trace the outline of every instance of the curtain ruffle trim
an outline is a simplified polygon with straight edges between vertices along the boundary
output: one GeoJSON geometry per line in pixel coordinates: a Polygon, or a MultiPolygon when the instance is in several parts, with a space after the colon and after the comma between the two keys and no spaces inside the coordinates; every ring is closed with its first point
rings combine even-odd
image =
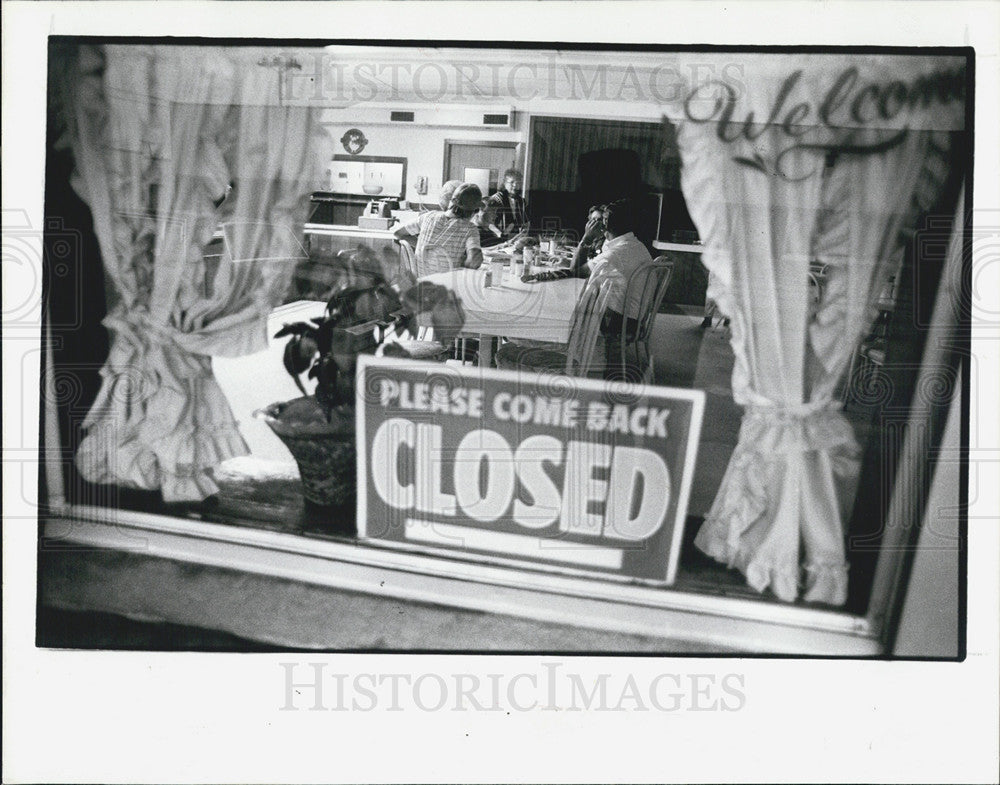
{"type": "Polygon", "coordinates": [[[847,601],[849,564],[845,562],[832,562],[830,563],[807,563],[803,565],[805,576],[803,591],[803,600],[810,602],[818,602],[838,606],[842,605],[847,601]]]}
{"type": "Polygon", "coordinates": [[[753,555],[721,537],[717,526],[712,526],[707,522],[696,538],[696,545],[710,557],[732,569],[737,569],[746,577],[748,585],[760,594],[770,587],[773,593],[780,599],[787,602],[791,602],[798,598],[799,571],[795,564],[769,564],[761,560],[754,560],[753,555]]]}
{"type": "Polygon", "coordinates": [[[796,408],[750,407],[745,414],[738,443],[721,484],[719,492],[695,540],[696,546],[710,557],[742,572],[750,586],[760,593],[769,587],[782,601],[795,602],[804,586],[804,600],[839,605],[846,600],[848,563],[841,561],[817,563],[813,560],[798,565],[801,530],[809,522],[800,520],[795,527],[795,540],[789,542],[788,559],[777,564],[768,558],[754,558],[759,545],[747,546],[743,537],[753,530],[777,525],[776,520],[765,520],[772,501],[781,491],[781,479],[776,487],[774,481],[783,476],[785,467],[806,452],[823,452],[828,456],[835,477],[850,478],[858,467],[859,448],[850,425],[839,409],[820,405],[804,405],[796,408]]]}
{"type": "Polygon", "coordinates": [[[760,594],[769,588],[781,601],[794,602],[801,595],[803,600],[839,606],[846,602],[847,596],[849,566],[846,562],[804,563],[800,567],[793,564],[776,564],[761,560],[754,560],[752,555],[729,542],[706,524],[696,537],[696,545],[707,555],[730,568],[739,570],[746,578],[748,585],[760,594]]]}
{"type": "Polygon", "coordinates": [[[91,428],[77,450],[76,465],[84,479],[95,484],[114,485],[143,490],[161,490],[165,502],[185,502],[202,501],[220,490],[212,478],[212,469],[226,460],[249,455],[250,451],[235,423],[210,430],[190,428],[167,441],[160,441],[154,450],[137,439],[120,442],[120,431],[112,423],[104,421],[91,428]]]}

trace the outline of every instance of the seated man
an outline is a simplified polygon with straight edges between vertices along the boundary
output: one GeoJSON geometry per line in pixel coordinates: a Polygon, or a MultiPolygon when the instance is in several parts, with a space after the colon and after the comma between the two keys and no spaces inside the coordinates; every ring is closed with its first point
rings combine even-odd
{"type": "Polygon", "coordinates": [[[606,205],[602,219],[593,215],[588,222],[583,238],[575,251],[571,269],[578,271],[589,269],[589,286],[598,285],[605,280],[611,279],[612,287],[601,331],[606,340],[607,354],[606,378],[621,378],[621,353],[618,339],[623,331],[635,333],[642,297],[634,292],[629,303],[625,302],[626,286],[629,275],[638,267],[653,260],[644,244],[636,238],[634,232],[636,217],[633,205],[625,199],[606,205]],[[600,252],[595,254],[593,250],[598,241],[602,243],[600,252]]]}
{"type": "MultiPolygon", "coordinates": [[[[588,286],[600,285],[604,280],[612,280],[612,286],[607,309],[601,328],[606,354],[605,379],[620,379],[622,361],[619,340],[623,329],[632,332],[637,329],[640,303],[640,297],[634,294],[631,303],[625,304],[626,285],[629,275],[639,266],[653,260],[646,247],[634,235],[635,214],[631,203],[621,199],[606,206],[603,213],[592,212],[582,240],[575,251],[571,269],[543,273],[534,277],[537,281],[553,280],[573,276],[589,276],[588,286]],[[603,244],[599,253],[594,254],[593,248],[599,242],[603,244]]],[[[538,342],[515,340],[516,347],[551,349],[555,345],[538,342]]],[[[503,354],[504,361],[510,363],[514,353],[513,349],[503,354]]],[[[516,362],[501,367],[516,367],[516,362]]]]}
{"type": "Polygon", "coordinates": [[[421,214],[414,220],[397,228],[393,233],[397,240],[418,237],[415,252],[419,277],[434,273],[465,267],[474,269],[481,266],[483,259],[478,230],[469,219],[481,209],[482,195],[478,185],[464,182],[453,192],[447,211],[431,211],[421,214]]]}
{"type": "Polygon", "coordinates": [[[505,241],[501,231],[496,225],[492,223],[493,219],[488,206],[484,203],[483,208],[472,217],[471,221],[478,228],[480,239],[481,248],[487,248],[499,245],[505,241]]]}
{"type": "MultiPolygon", "coordinates": [[[[603,227],[604,225],[604,214],[608,205],[592,205],[587,212],[587,227],[589,228],[593,222],[603,227]]],[[[596,256],[602,250],[605,238],[602,231],[591,243],[588,252],[590,257],[596,256]]]]}

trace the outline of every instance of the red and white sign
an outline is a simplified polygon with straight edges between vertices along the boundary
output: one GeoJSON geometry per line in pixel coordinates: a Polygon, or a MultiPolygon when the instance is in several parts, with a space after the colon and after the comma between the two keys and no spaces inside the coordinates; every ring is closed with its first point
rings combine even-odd
{"type": "Polygon", "coordinates": [[[667,583],[674,581],[704,408],[702,391],[614,384],[566,377],[361,357],[358,373],[358,535],[405,548],[449,553],[490,560],[529,562],[537,567],[667,583]]]}

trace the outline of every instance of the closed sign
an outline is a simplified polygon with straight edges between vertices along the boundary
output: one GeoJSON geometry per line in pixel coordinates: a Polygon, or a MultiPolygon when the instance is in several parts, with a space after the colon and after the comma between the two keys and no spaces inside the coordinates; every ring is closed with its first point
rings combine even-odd
{"type": "Polygon", "coordinates": [[[360,536],[423,551],[459,552],[468,557],[507,561],[512,559],[551,569],[602,574],[667,583],[674,581],[705,398],[701,391],[609,384],[592,380],[362,357],[358,372],[358,523],[360,536]]]}

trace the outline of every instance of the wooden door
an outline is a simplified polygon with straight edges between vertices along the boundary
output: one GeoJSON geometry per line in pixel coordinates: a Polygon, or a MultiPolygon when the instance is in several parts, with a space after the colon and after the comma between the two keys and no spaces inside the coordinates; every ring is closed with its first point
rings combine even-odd
{"type": "Polygon", "coordinates": [[[443,182],[454,179],[465,180],[465,169],[490,169],[489,193],[496,192],[499,178],[505,170],[516,166],[518,159],[518,142],[479,142],[455,140],[446,140],[445,145],[443,182]]]}

